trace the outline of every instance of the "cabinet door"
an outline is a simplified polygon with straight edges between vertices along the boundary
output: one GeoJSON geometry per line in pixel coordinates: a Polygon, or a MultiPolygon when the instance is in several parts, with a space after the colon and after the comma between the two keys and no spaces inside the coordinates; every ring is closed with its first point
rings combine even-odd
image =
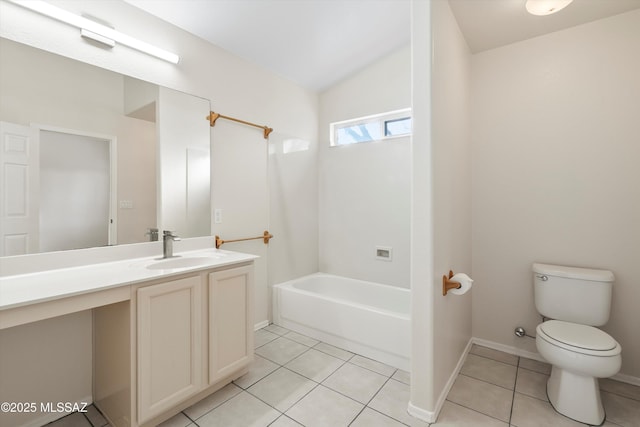
{"type": "Polygon", "coordinates": [[[246,366],[253,360],[253,290],[253,266],[247,266],[211,273],[209,277],[209,384],[213,383],[229,374],[246,366]]]}
{"type": "Polygon", "coordinates": [[[141,423],[169,409],[202,389],[202,306],[201,302],[202,284],[200,275],[141,288],[137,292],[137,338],[138,346],[137,363],[138,421],[141,423]]]}

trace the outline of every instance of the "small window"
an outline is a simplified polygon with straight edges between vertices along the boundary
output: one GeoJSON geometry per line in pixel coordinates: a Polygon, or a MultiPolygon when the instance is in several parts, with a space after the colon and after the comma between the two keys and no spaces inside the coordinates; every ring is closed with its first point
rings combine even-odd
{"type": "Polygon", "coordinates": [[[412,127],[411,109],[404,109],[355,119],[332,123],[330,126],[330,142],[331,146],[345,145],[364,142],[380,141],[386,139],[410,135],[412,127]]]}
{"type": "Polygon", "coordinates": [[[402,136],[410,134],[412,129],[412,121],[411,117],[403,117],[405,118],[394,119],[385,121],[385,133],[384,131],[386,137],[398,136],[402,136]]]}

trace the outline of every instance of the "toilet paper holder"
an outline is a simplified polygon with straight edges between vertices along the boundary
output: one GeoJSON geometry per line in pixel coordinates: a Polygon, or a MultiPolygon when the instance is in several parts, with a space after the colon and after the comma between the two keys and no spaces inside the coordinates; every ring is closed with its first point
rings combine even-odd
{"type": "Polygon", "coordinates": [[[458,273],[454,275],[452,270],[449,271],[449,276],[443,275],[443,296],[447,294],[450,290],[452,294],[458,295],[462,295],[466,293],[472,288],[473,280],[467,274],[463,273],[458,273]]]}
{"type": "Polygon", "coordinates": [[[452,270],[450,270],[449,273],[448,278],[447,275],[443,275],[443,288],[442,292],[443,296],[446,296],[448,291],[451,289],[458,289],[462,287],[461,283],[449,280],[450,279],[452,278],[454,274],[452,270]]]}

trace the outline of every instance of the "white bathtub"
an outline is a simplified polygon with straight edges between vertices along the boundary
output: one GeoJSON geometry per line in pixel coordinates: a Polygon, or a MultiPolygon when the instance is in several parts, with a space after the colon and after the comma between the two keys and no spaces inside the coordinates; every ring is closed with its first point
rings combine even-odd
{"type": "Polygon", "coordinates": [[[404,370],[409,370],[410,343],[410,290],[401,288],[321,273],[317,273],[290,281],[275,285],[273,291],[273,307],[274,323],[281,326],[325,342],[404,370]]]}

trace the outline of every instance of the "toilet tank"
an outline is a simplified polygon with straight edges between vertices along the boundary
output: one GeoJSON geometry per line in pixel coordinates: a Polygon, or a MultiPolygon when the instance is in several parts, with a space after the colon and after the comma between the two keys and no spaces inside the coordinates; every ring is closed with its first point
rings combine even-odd
{"type": "Polygon", "coordinates": [[[602,326],[608,321],[610,313],[612,287],[614,276],[612,271],[533,263],[535,305],[538,312],[545,317],[593,326],[602,326]]]}

